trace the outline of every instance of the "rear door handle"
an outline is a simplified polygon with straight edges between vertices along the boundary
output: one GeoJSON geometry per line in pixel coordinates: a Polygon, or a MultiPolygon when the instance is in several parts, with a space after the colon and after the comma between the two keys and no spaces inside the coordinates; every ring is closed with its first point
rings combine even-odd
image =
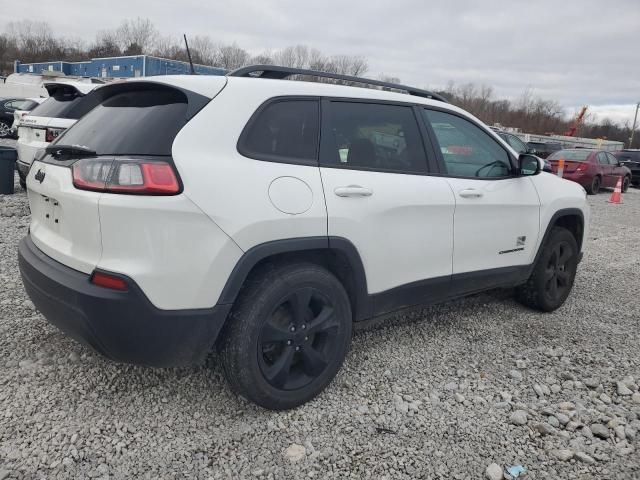
{"type": "Polygon", "coordinates": [[[338,187],[333,190],[335,194],[340,197],[364,197],[371,196],[373,192],[372,190],[358,185],[350,185],[348,186],[338,187]]]}
{"type": "Polygon", "coordinates": [[[479,198],[483,196],[483,194],[480,190],[474,189],[464,189],[460,191],[459,190],[459,195],[464,198],[479,198]]]}

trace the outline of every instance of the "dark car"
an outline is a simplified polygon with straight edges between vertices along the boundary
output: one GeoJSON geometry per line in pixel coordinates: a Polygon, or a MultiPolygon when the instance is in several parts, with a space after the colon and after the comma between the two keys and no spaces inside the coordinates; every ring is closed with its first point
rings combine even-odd
{"type": "Polygon", "coordinates": [[[563,178],[576,182],[583,186],[589,194],[597,194],[601,187],[614,188],[619,178],[622,180],[622,193],[627,191],[631,181],[631,169],[621,165],[618,159],[610,152],[601,150],[585,149],[564,149],[551,154],[547,159],[551,164],[553,172],[557,173],[560,159],[564,160],[563,178]]]}
{"type": "Polygon", "coordinates": [[[560,143],[552,142],[528,142],[527,145],[530,150],[530,152],[542,158],[547,158],[553,153],[558,151],[562,149],[562,145],[560,143]]]}
{"type": "Polygon", "coordinates": [[[11,127],[14,121],[14,112],[17,110],[30,111],[40,104],[32,99],[18,98],[13,98],[11,99],[4,99],[0,100],[0,138],[5,138],[11,136],[11,127]]]}
{"type": "MultiPolygon", "coordinates": [[[[526,153],[534,154],[538,156],[536,151],[529,147],[528,145],[515,135],[504,131],[496,130],[496,133],[503,139],[519,154],[526,153]]],[[[543,171],[551,172],[551,166],[545,159],[544,164],[543,171]]]]}
{"type": "Polygon", "coordinates": [[[620,151],[613,152],[614,156],[618,159],[621,164],[630,169],[631,173],[631,180],[632,184],[636,186],[640,186],[640,149],[624,149],[620,151]]]}

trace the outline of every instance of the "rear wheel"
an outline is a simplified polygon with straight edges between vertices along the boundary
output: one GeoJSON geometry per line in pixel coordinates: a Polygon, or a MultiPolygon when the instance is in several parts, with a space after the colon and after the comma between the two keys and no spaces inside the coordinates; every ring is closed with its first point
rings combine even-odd
{"type": "Polygon", "coordinates": [[[516,297],[518,301],[532,308],[548,312],[557,309],[564,303],[572,288],[577,268],[578,258],[578,246],[573,234],[567,229],[560,227],[554,227],[546,242],[530,277],[526,283],[516,288],[516,297]]]}
{"type": "Polygon", "coordinates": [[[0,138],[8,138],[10,135],[10,127],[6,122],[0,121],[0,138]]]}
{"type": "Polygon", "coordinates": [[[600,190],[601,182],[600,177],[594,177],[594,178],[589,186],[588,185],[587,192],[590,194],[594,195],[598,194],[599,190],[600,190]]]}
{"type": "Polygon", "coordinates": [[[220,346],[221,360],[226,378],[234,391],[261,406],[273,410],[289,409],[305,403],[320,393],[332,381],[342,364],[350,345],[352,329],[351,311],[348,296],[342,285],[330,272],[314,264],[294,264],[269,268],[249,280],[236,304],[220,346]]]}
{"type": "Polygon", "coordinates": [[[625,176],[623,179],[622,184],[622,193],[626,193],[628,191],[631,181],[629,176],[625,176]]]}

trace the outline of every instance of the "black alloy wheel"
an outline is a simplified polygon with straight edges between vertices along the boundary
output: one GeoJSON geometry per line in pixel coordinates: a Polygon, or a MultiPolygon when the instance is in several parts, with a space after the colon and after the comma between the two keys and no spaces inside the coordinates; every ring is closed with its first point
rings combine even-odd
{"type": "Polygon", "coordinates": [[[294,390],[306,386],[323,373],[336,350],[335,339],[340,325],[336,319],[334,308],[331,301],[319,291],[310,287],[305,287],[294,291],[283,298],[281,303],[277,306],[262,327],[259,343],[259,358],[260,368],[266,380],[275,388],[286,390],[294,390]]]}

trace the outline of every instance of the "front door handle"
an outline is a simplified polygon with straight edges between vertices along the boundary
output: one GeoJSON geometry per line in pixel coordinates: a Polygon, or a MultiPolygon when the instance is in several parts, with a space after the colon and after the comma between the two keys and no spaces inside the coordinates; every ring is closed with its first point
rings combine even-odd
{"type": "Polygon", "coordinates": [[[479,198],[483,196],[483,194],[480,190],[474,189],[464,189],[460,191],[459,190],[459,195],[464,198],[479,198]]]}
{"type": "Polygon", "coordinates": [[[333,190],[335,194],[340,197],[364,197],[371,196],[373,192],[372,190],[358,185],[350,185],[348,186],[338,187],[333,190]]]}

